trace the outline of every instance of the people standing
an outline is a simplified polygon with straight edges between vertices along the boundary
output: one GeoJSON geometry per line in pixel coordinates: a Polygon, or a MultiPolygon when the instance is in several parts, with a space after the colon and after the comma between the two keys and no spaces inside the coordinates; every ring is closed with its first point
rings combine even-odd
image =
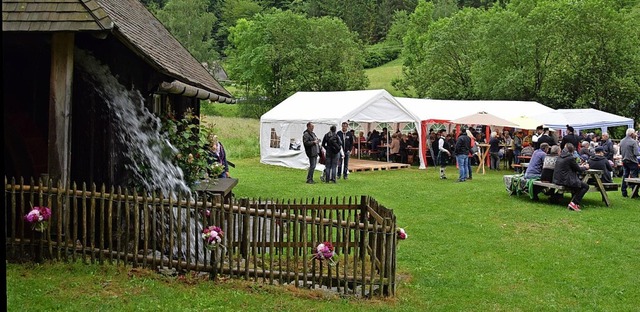
{"type": "Polygon", "coordinates": [[[584,165],[578,165],[574,156],[575,148],[572,143],[566,143],[565,148],[557,160],[556,163],[553,176],[553,183],[567,187],[571,189],[573,196],[571,201],[568,206],[568,209],[574,211],[581,211],[580,202],[589,189],[588,184],[582,181],[577,175],[589,168],[588,163],[584,165]]]}
{"type": "Polygon", "coordinates": [[[475,139],[472,133],[468,128],[466,131],[467,135],[470,139],[470,144],[471,148],[469,152],[467,164],[467,180],[472,180],[472,162],[474,162],[476,157],[477,159],[478,158],[479,148],[477,145],[478,144],[475,139]]]}
{"type": "Polygon", "coordinates": [[[613,143],[609,136],[610,135],[606,132],[602,134],[601,147],[603,148],[604,156],[607,160],[613,161],[613,157],[615,153],[613,146],[613,143]]]}
{"type": "Polygon", "coordinates": [[[550,129],[545,127],[543,130],[543,134],[539,136],[537,141],[538,145],[538,149],[542,143],[546,143],[550,146],[557,145],[557,143],[551,135],[550,132],[551,131],[550,129]]]}
{"type": "Polygon", "coordinates": [[[491,138],[489,141],[490,166],[490,170],[499,170],[500,159],[499,155],[500,147],[500,141],[496,132],[492,132],[491,134],[491,138]]]}
{"type": "Polygon", "coordinates": [[[520,162],[519,156],[521,155],[521,151],[523,147],[523,135],[522,131],[517,131],[515,134],[513,141],[514,150],[514,160],[515,164],[519,164],[520,162]]]}
{"type": "Polygon", "coordinates": [[[565,148],[566,143],[572,143],[572,144],[576,149],[579,145],[579,142],[578,138],[575,134],[574,128],[569,125],[566,125],[567,129],[567,133],[563,136],[560,146],[561,150],[565,148]]]}
{"type": "Polygon", "coordinates": [[[638,150],[637,134],[633,128],[628,128],[626,131],[626,135],[624,139],[622,139],[619,145],[620,153],[622,157],[623,169],[623,179],[621,188],[622,196],[624,197],[628,197],[627,191],[628,185],[626,182],[626,178],[638,178],[638,157],[640,156],[640,152],[638,150]]]}
{"type": "Polygon", "coordinates": [[[314,129],[314,125],[311,121],[307,123],[307,129],[303,133],[303,143],[307,157],[309,158],[309,166],[306,183],[313,184],[314,182],[313,177],[317,162],[320,149],[320,144],[321,142],[313,131],[314,129]]]}
{"type": "Polygon", "coordinates": [[[456,142],[455,151],[457,164],[459,168],[459,178],[456,182],[465,182],[468,176],[468,155],[471,149],[471,141],[469,137],[466,133],[465,129],[460,129],[462,130],[456,142]]]}
{"type": "Polygon", "coordinates": [[[219,140],[217,135],[212,135],[209,139],[210,143],[208,153],[211,155],[209,165],[211,165],[214,163],[219,163],[223,167],[223,171],[216,178],[229,178],[229,166],[226,157],[226,152],[222,144],[219,140]]]}
{"type": "Polygon", "coordinates": [[[325,181],[323,182],[330,183],[328,182],[336,183],[336,173],[337,169],[338,161],[341,155],[342,145],[343,145],[339,137],[336,132],[336,125],[330,126],[330,131],[325,134],[322,140],[322,147],[324,147],[326,151],[325,174],[325,181]]]}
{"type": "Polygon", "coordinates": [[[439,136],[438,143],[434,147],[434,153],[437,154],[437,163],[440,167],[440,179],[447,179],[445,171],[448,159],[450,158],[451,154],[449,151],[450,147],[448,142],[446,140],[446,130],[442,129],[439,132],[439,136]]]}
{"type": "Polygon", "coordinates": [[[544,130],[544,129],[542,125],[538,126],[537,125],[536,132],[532,135],[531,140],[533,144],[534,151],[535,150],[539,149],[540,144],[538,141],[541,135],[542,137],[544,130]]]}
{"type": "Polygon", "coordinates": [[[345,180],[348,179],[349,170],[348,168],[350,156],[353,147],[354,141],[353,131],[348,131],[348,123],[343,121],[341,130],[336,133],[341,140],[343,145],[342,148],[345,157],[339,159],[337,169],[337,177],[339,180],[342,176],[345,180]]]}

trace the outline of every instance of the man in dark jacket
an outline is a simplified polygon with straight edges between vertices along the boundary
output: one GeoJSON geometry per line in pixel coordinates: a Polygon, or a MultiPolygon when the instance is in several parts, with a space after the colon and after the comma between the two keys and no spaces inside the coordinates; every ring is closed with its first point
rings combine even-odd
{"type": "Polygon", "coordinates": [[[346,180],[348,177],[349,170],[348,168],[350,156],[351,151],[353,146],[354,138],[353,132],[348,130],[348,123],[343,121],[341,131],[336,132],[338,136],[341,140],[343,145],[342,147],[344,154],[344,158],[339,158],[338,162],[337,171],[337,178],[340,179],[342,175],[346,180]]]}
{"type": "Polygon", "coordinates": [[[455,152],[457,164],[459,168],[459,178],[456,182],[462,182],[466,181],[469,176],[468,167],[468,157],[471,147],[471,142],[470,138],[466,135],[466,129],[461,128],[461,132],[456,142],[455,148],[455,152]]]}
{"type": "Polygon", "coordinates": [[[307,183],[311,184],[315,183],[313,179],[313,175],[316,167],[319,151],[319,145],[321,141],[319,140],[313,131],[314,129],[314,125],[311,121],[307,123],[307,129],[303,133],[303,143],[305,150],[306,154],[309,159],[309,167],[306,184],[307,183]]]}
{"type": "Polygon", "coordinates": [[[322,147],[324,147],[326,151],[325,174],[325,182],[331,182],[336,183],[336,173],[338,161],[341,155],[342,145],[343,145],[339,137],[336,132],[336,126],[332,125],[329,132],[327,132],[323,138],[322,143],[322,147]]]}
{"type": "Polygon", "coordinates": [[[560,145],[561,149],[565,149],[564,148],[567,143],[571,143],[574,147],[578,147],[579,145],[578,137],[576,136],[574,132],[574,128],[568,125],[567,126],[567,133],[563,137],[560,145]]]}
{"type": "Polygon", "coordinates": [[[568,209],[574,211],[580,211],[580,204],[583,197],[589,189],[588,184],[582,181],[577,175],[589,168],[587,163],[585,166],[579,166],[574,155],[575,147],[570,143],[565,144],[565,151],[564,149],[556,162],[553,177],[553,183],[555,184],[564,186],[571,189],[573,196],[571,201],[568,206],[568,209]]]}
{"type": "MultiPolygon", "coordinates": [[[[600,146],[595,148],[595,154],[589,158],[588,164],[590,169],[595,169],[604,171],[601,177],[601,181],[604,183],[613,183],[611,174],[613,169],[608,159],[605,158],[604,153],[604,148],[600,146]]],[[[591,181],[588,182],[591,183],[591,181]]]]}
{"type": "Polygon", "coordinates": [[[546,143],[550,146],[557,145],[556,141],[553,138],[550,134],[550,129],[548,128],[544,128],[543,133],[538,139],[537,144],[538,142],[538,148],[542,143],[546,143]]]}
{"type": "Polygon", "coordinates": [[[603,147],[604,157],[608,160],[609,160],[613,161],[613,157],[615,153],[613,146],[613,143],[608,134],[606,132],[602,134],[601,145],[603,147]]]}

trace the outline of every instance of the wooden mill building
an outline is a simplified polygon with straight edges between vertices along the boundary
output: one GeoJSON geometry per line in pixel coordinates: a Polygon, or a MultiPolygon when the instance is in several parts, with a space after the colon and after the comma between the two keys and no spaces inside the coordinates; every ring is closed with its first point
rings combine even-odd
{"type": "Polygon", "coordinates": [[[85,79],[81,68],[77,65],[78,53],[89,53],[101,64],[106,65],[121,85],[138,90],[144,99],[144,105],[158,117],[174,111],[178,117],[189,108],[199,115],[200,99],[226,103],[234,103],[232,96],[168,31],[138,0],[2,0],[2,19],[4,138],[5,177],[37,178],[45,175],[55,180],[118,185],[123,185],[126,178],[122,156],[115,138],[112,113],[105,100],[95,91],[95,87],[85,79]]]}

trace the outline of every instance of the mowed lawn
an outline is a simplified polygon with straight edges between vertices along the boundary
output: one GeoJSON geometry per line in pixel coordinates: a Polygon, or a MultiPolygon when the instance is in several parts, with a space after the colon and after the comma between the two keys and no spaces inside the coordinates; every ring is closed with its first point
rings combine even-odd
{"type": "Polygon", "coordinates": [[[406,96],[399,91],[395,89],[391,83],[393,79],[402,78],[402,68],[403,60],[404,59],[400,58],[395,60],[378,67],[364,70],[369,80],[369,85],[367,89],[384,89],[394,96],[406,96]]]}
{"type": "Polygon", "coordinates": [[[396,298],[369,300],[338,296],[322,292],[223,279],[216,283],[205,280],[183,280],[129,267],[74,264],[7,265],[7,304],[10,311],[145,311],[434,311],[638,311],[640,303],[640,200],[621,197],[620,192],[609,192],[613,207],[606,207],[597,193],[588,193],[583,203],[583,212],[569,212],[565,205],[550,205],[543,196],[541,202],[533,202],[527,198],[508,195],[501,179],[505,171],[474,174],[472,182],[455,183],[456,171],[454,166],[447,167],[448,180],[439,180],[437,171],[432,168],[422,170],[415,168],[385,171],[356,172],[335,184],[305,184],[305,171],[261,164],[258,158],[233,159],[237,166],[230,173],[241,181],[233,192],[239,197],[286,199],[297,199],[369,195],[396,212],[399,225],[407,230],[409,238],[400,242],[397,253],[399,284],[396,298]]]}

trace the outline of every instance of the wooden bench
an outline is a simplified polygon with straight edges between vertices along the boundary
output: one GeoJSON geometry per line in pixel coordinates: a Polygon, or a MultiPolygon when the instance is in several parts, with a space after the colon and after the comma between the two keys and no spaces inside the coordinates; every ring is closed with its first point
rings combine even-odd
{"type": "Polygon", "coordinates": [[[521,171],[522,173],[522,168],[521,164],[516,164],[514,163],[511,165],[512,169],[513,169],[520,173],[521,171]]]}
{"type": "MultiPolygon", "coordinates": [[[[557,194],[564,194],[565,192],[570,190],[569,188],[564,186],[555,184],[550,182],[546,182],[537,180],[533,182],[533,185],[541,187],[545,189],[544,193],[548,193],[547,191],[551,190],[555,191],[550,195],[557,194]]],[[[614,183],[602,183],[605,192],[613,191],[617,191],[620,184],[614,183]]],[[[597,192],[602,193],[597,186],[593,185],[589,185],[589,189],[588,192],[597,192]]],[[[608,207],[610,205],[607,199],[603,198],[608,207]]]]}
{"type": "Polygon", "coordinates": [[[637,197],[639,197],[640,183],[640,178],[628,178],[624,179],[628,186],[632,188],[631,196],[632,198],[637,197]]]}

